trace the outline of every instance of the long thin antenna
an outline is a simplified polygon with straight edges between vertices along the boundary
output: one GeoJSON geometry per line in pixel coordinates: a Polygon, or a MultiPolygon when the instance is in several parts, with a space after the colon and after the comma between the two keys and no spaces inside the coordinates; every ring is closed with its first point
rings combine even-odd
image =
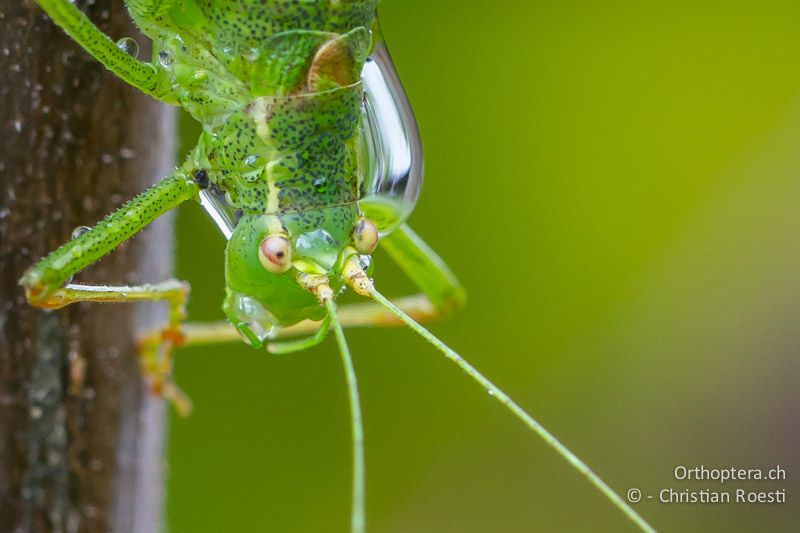
{"type": "Polygon", "coordinates": [[[620,510],[643,531],[650,532],[656,531],[609,486],[581,460],[545,428],[534,419],[505,393],[459,355],[422,326],[415,321],[375,289],[371,288],[370,294],[378,302],[404,322],[457,365],[467,374],[482,386],[490,395],[507,408],[528,427],[537,434],[550,446],[582,474],[620,510]]]}
{"type": "Polygon", "coordinates": [[[331,298],[325,302],[340,351],[347,381],[352,425],[352,440],[353,462],[351,528],[351,533],[363,533],[365,528],[365,470],[363,432],[363,426],[357,380],[349,349],[337,313],[336,306],[331,298]]]}

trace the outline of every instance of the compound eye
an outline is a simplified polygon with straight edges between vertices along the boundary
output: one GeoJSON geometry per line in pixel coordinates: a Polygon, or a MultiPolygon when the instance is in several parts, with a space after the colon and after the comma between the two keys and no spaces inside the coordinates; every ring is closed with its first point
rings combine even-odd
{"type": "Polygon", "coordinates": [[[353,244],[357,251],[362,254],[371,254],[378,244],[379,236],[377,228],[373,222],[365,218],[361,218],[358,222],[353,234],[353,244]]]}
{"type": "Polygon", "coordinates": [[[275,274],[280,274],[286,272],[291,266],[291,249],[289,241],[285,237],[272,235],[274,236],[268,236],[261,241],[258,252],[259,260],[266,270],[275,274]]]}

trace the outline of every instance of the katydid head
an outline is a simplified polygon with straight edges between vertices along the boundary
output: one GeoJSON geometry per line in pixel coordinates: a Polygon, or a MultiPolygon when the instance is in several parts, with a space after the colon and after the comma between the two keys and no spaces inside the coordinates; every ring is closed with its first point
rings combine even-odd
{"type": "Polygon", "coordinates": [[[320,320],[326,316],[325,302],[334,298],[348,285],[363,296],[369,292],[371,282],[362,264],[377,243],[377,230],[372,222],[362,217],[355,203],[277,215],[243,215],[236,225],[226,250],[226,279],[228,295],[224,307],[227,316],[251,345],[260,346],[269,339],[276,327],[284,327],[305,319],[320,320]]]}

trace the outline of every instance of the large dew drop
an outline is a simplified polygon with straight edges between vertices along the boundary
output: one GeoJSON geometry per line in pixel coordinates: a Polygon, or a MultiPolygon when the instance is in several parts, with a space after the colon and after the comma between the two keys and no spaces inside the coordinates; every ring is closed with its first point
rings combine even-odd
{"type": "Polygon", "coordinates": [[[421,142],[416,122],[408,100],[385,45],[380,41],[364,67],[362,74],[365,92],[365,98],[362,116],[362,128],[360,157],[364,174],[360,205],[366,216],[375,223],[382,234],[388,233],[406,220],[414,208],[421,188],[423,173],[421,142]]]}

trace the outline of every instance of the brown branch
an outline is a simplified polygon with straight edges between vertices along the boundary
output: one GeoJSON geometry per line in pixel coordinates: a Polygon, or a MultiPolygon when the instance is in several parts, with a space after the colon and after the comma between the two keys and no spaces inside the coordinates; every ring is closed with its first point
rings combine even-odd
{"type": "MultiPolygon", "coordinates": [[[[143,388],[132,343],[136,331],[157,323],[164,313],[139,306],[82,304],[48,314],[28,306],[16,281],[28,266],[68,239],[74,227],[94,223],[172,168],[172,114],[118,81],[70,41],[32,2],[0,0],[0,531],[157,531],[161,510],[161,455],[164,407],[143,388]]],[[[82,282],[133,283],[166,279],[171,269],[171,228],[168,220],[164,220],[76,278],[82,282]]],[[[136,35],[120,0],[96,0],[85,11],[113,38],[136,35]]]]}

